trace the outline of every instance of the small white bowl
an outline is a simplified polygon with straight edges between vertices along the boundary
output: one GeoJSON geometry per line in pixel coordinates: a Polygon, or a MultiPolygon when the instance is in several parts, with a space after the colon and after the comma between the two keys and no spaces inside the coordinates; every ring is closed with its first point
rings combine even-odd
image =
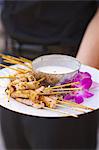
{"type": "Polygon", "coordinates": [[[34,59],[32,64],[33,66],[33,70],[40,75],[40,77],[46,76],[44,77],[49,80],[48,82],[52,84],[57,84],[55,83],[61,82],[65,79],[68,79],[69,80],[74,77],[75,74],[77,74],[80,68],[80,64],[81,65],[79,61],[75,58],[70,56],[57,54],[53,54],[51,55],[47,55],[41,56],[35,59],[34,59]],[[56,70],[54,71],[53,72],[53,67],[56,70]],[[64,72],[63,70],[64,67],[64,72]],[[65,70],[66,69],[68,70],[65,70]],[[72,70],[69,70],[70,69],[72,70]]]}

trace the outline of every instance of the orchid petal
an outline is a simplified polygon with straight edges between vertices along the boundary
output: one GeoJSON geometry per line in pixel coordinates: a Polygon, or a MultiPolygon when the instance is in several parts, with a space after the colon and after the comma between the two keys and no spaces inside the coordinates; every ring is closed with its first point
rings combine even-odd
{"type": "Polygon", "coordinates": [[[83,97],[85,98],[89,98],[93,96],[94,94],[90,92],[87,90],[85,92],[84,90],[83,97]]]}
{"type": "Polygon", "coordinates": [[[75,96],[75,102],[79,104],[83,102],[84,100],[82,96],[75,96]]]}
{"type": "Polygon", "coordinates": [[[81,82],[81,86],[85,89],[89,89],[91,87],[92,83],[92,82],[91,78],[84,78],[81,82]]]}
{"type": "Polygon", "coordinates": [[[91,75],[87,72],[83,72],[83,78],[91,78],[91,75]]]}
{"type": "Polygon", "coordinates": [[[70,94],[66,94],[64,97],[64,100],[70,100],[74,98],[74,96],[70,94]]]}
{"type": "Polygon", "coordinates": [[[80,81],[85,78],[91,78],[91,75],[87,72],[80,72],[80,70],[78,74],[76,74],[75,78],[74,76],[74,81],[80,81]]]}

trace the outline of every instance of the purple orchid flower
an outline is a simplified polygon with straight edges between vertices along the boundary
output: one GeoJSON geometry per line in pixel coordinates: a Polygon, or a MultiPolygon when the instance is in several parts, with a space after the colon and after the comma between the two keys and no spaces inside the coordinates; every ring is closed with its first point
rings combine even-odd
{"type": "Polygon", "coordinates": [[[91,75],[89,73],[85,72],[79,72],[74,78],[72,82],[78,82],[78,80],[80,84],[74,86],[77,87],[83,87],[83,89],[89,89],[91,87],[92,83],[91,75]]]}
{"type": "Polygon", "coordinates": [[[64,100],[70,100],[74,101],[79,104],[83,102],[84,100],[84,98],[89,98],[93,96],[94,94],[90,92],[87,90],[83,90],[75,92],[73,94],[71,93],[67,94],[64,96],[64,100]]]}
{"type": "Polygon", "coordinates": [[[79,72],[74,78],[72,81],[73,82],[79,82],[79,84],[76,84],[71,87],[81,88],[81,90],[77,91],[69,92],[71,93],[67,94],[64,96],[64,100],[72,100],[79,104],[83,102],[84,100],[84,98],[89,98],[93,96],[94,94],[90,92],[89,91],[90,86],[91,88],[92,82],[91,75],[89,73],[85,72],[79,72]]]}

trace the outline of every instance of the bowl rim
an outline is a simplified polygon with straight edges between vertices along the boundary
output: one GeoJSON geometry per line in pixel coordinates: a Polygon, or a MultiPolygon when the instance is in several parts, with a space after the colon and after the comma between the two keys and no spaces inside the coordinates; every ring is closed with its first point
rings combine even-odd
{"type": "MultiPolygon", "coordinates": [[[[74,73],[80,70],[81,64],[79,60],[77,58],[70,56],[62,54],[50,54],[46,55],[43,55],[36,58],[32,61],[32,66],[33,68],[33,63],[36,63],[34,62],[40,59],[42,60],[42,58],[46,57],[44,58],[52,56],[53,57],[57,56],[57,57],[61,56],[59,57],[65,57],[70,60],[71,59],[76,62],[77,62],[77,64],[78,68],[71,72],[58,74],[56,73],[57,74],[42,72],[44,71],[37,71],[39,72],[52,75],[63,75],[68,74],[66,75],[74,73]]],[[[36,68],[35,69],[36,71],[36,68]]]]}

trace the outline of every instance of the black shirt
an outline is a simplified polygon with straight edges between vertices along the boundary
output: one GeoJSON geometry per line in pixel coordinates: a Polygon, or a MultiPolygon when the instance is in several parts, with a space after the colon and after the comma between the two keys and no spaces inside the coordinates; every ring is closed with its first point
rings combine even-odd
{"type": "Polygon", "coordinates": [[[3,14],[2,16],[4,24],[11,37],[15,39],[24,43],[48,44],[55,44],[55,43],[69,46],[70,45],[79,45],[88,24],[94,15],[97,9],[97,2],[95,1],[43,1],[33,0],[28,2],[26,1],[6,1],[5,6],[3,10],[3,14]]]}

